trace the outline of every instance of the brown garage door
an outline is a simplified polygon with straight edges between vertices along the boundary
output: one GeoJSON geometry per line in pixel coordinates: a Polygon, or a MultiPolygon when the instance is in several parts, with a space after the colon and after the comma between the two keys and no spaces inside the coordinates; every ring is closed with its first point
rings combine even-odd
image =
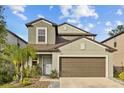
{"type": "Polygon", "coordinates": [[[60,76],[63,77],[105,77],[105,58],[103,57],[61,57],[60,60],[60,76]]]}

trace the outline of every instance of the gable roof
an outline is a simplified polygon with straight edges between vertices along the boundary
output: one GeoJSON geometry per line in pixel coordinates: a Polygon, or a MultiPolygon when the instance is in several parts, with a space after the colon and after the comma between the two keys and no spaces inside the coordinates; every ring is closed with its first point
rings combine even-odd
{"type": "Polygon", "coordinates": [[[41,20],[47,21],[48,23],[52,23],[51,24],[56,26],[57,24],[50,21],[44,18],[40,18],[35,20],[34,20],[28,23],[26,23],[26,25],[27,27],[32,25],[32,24],[41,20]]]}
{"type": "Polygon", "coordinates": [[[54,48],[59,48],[63,46],[73,42],[80,39],[84,38],[89,40],[102,46],[106,48],[106,50],[110,51],[111,52],[115,51],[117,50],[111,47],[101,43],[95,40],[85,37],[87,36],[82,36],[80,37],[79,37],[68,42],[64,43],[63,44],[56,47],[54,48]]]}
{"type": "Polygon", "coordinates": [[[60,43],[56,44],[30,44],[32,47],[33,45],[34,49],[35,47],[38,52],[58,52],[60,47],[64,46],[65,45],[69,44],[80,39],[84,38],[89,40],[102,46],[106,48],[106,50],[110,51],[108,52],[113,52],[117,50],[113,48],[103,44],[97,41],[91,39],[84,36],[81,36],[72,40],[60,43]]]}
{"type": "Polygon", "coordinates": [[[121,32],[113,36],[108,38],[108,39],[103,40],[101,43],[103,43],[107,41],[116,37],[124,33],[124,31],[121,32]]]}
{"type": "Polygon", "coordinates": [[[57,35],[62,36],[71,36],[69,35],[74,36],[96,36],[96,34],[83,33],[60,33],[57,35]]]}
{"type": "Polygon", "coordinates": [[[11,31],[10,30],[6,30],[17,38],[24,42],[26,44],[28,43],[23,39],[11,31]]]}
{"type": "Polygon", "coordinates": [[[65,24],[66,24],[75,28],[84,32],[88,35],[91,35],[96,36],[98,34],[94,34],[86,31],[73,25],[69,23],[65,22],[57,26],[61,26],[65,24]]]}
{"type": "MultiPolygon", "coordinates": [[[[58,25],[55,23],[44,18],[41,18],[34,20],[28,23],[26,23],[27,28],[28,26],[32,26],[32,24],[41,20],[48,21],[46,22],[53,24],[51,25],[58,27],[56,26],[60,26],[66,24],[79,30],[80,30],[86,33],[85,35],[94,36],[98,35],[96,34],[94,34],[86,31],[71,24],[66,22],[63,23],[58,25]]],[[[77,33],[69,33],[67,34],[68,33],[64,34],[65,35],[71,35],[76,36],[80,36],[83,35],[81,33],[75,34],[77,33]]],[[[63,34],[58,33],[60,34],[58,35],[63,35],[63,34]]],[[[84,35],[84,33],[83,34],[84,35]]]]}
{"type": "Polygon", "coordinates": [[[53,44],[28,44],[35,48],[37,52],[58,52],[60,50],[55,48],[53,48],[57,45],[53,44]]]}
{"type": "Polygon", "coordinates": [[[87,39],[94,42],[103,46],[106,47],[107,50],[111,52],[118,50],[116,49],[115,49],[109,46],[97,41],[89,38],[85,37],[87,39]]]}
{"type": "Polygon", "coordinates": [[[35,48],[38,52],[58,52],[60,50],[58,48],[65,45],[77,40],[80,38],[82,37],[80,37],[72,40],[59,43],[55,44],[30,44],[31,46],[35,48]]]}

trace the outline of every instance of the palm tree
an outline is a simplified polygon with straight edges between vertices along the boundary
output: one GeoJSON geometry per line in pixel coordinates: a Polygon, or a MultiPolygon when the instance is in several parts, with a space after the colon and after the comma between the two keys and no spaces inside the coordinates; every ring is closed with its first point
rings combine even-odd
{"type": "Polygon", "coordinates": [[[33,58],[32,59],[36,57],[35,49],[32,47],[28,45],[26,47],[22,48],[21,48],[16,45],[10,45],[5,49],[6,53],[7,54],[9,54],[3,58],[7,58],[5,59],[12,61],[15,66],[16,71],[16,75],[19,81],[19,78],[22,82],[23,78],[23,74],[24,64],[29,61],[29,57],[33,58]]]}
{"type": "Polygon", "coordinates": [[[110,31],[109,32],[108,34],[111,36],[113,36],[119,33],[124,31],[124,25],[118,25],[117,28],[110,31]]]}
{"type": "Polygon", "coordinates": [[[30,58],[31,56],[32,59],[36,58],[36,53],[34,52],[36,52],[34,48],[29,45],[27,45],[23,50],[26,58],[25,58],[28,66],[29,57],[30,58]]]}
{"type": "Polygon", "coordinates": [[[7,57],[5,57],[6,59],[11,61],[11,63],[12,61],[15,67],[16,78],[19,80],[20,74],[20,65],[23,57],[22,56],[22,49],[15,45],[7,45],[9,46],[5,49],[6,53],[8,53],[7,57]]]}
{"type": "Polygon", "coordinates": [[[28,63],[30,56],[33,60],[36,56],[35,49],[29,45],[26,46],[26,47],[21,50],[22,57],[21,64],[21,79],[19,80],[23,80],[23,74],[24,64],[26,64],[26,62],[28,67],[28,63]]]}

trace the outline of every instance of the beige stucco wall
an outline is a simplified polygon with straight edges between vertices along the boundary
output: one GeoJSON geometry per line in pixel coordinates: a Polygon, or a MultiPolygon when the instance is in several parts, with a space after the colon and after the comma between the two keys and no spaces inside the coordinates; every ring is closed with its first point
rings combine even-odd
{"type": "MultiPolygon", "coordinates": [[[[67,40],[72,40],[77,38],[81,36],[58,36],[61,37],[67,40]]],[[[94,36],[86,36],[89,38],[94,40],[95,39],[94,36]]]]}
{"type": "Polygon", "coordinates": [[[58,36],[60,37],[67,40],[72,40],[78,38],[80,36],[58,36]]]}
{"type": "MultiPolygon", "coordinates": [[[[64,25],[58,26],[58,34],[71,34],[69,33],[78,34],[76,33],[81,34],[86,34],[86,32],[78,29],[74,27],[67,24],[62,24],[64,25]],[[66,31],[65,29],[66,26],[66,31]]],[[[60,36],[63,37],[65,39],[70,40],[74,39],[78,37],[81,37],[79,36],[73,36],[69,35],[71,36],[60,36]]],[[[88,38],[95,39],[94,36],[87,36],[88,38]]]]}
{"type": "Polygon", "coordinates": [[[67,24],[63,24],[65,25],[58,26],[58,34],[61,33],[87,33],[83,31],[75,28],[67,24]],[[66,26],[66,31],[65,29],[66,26]]]}
{"type": "Polygon", "coordinates": [[[108,69],[108,77],[113,77],[113,66],[112,61],[113,63],[113,58],[112,53],[110,53],[104,50],[106,49],[102,47],[84,39],[80,39],[80,40],[75,41],[72,43],[71,43],[59,48],[61,52],[59,53],[53,53],[53,69],[57,69],[58,73],[59,71],[59,56],[65,55],[68,56],[66,55],[70,56],[68,55],[81,56],[90,56],[88,57],[97,56],[95,57],[100,56],[106,56],[108,60],[108,64],[107,62],[108,67],[107,66],[106,70],[108,69]],[[81,43],[85,43],[86,47],[83,51],[80,47],[80,45],[81,43]]]}
{"type": "Polygon", "coordinates": [[[115,66],[120,67],[124,66],[124,42],[123,44],[124,40],[124,34],[122,34],[120,35],[105,42],[103,43],[112,47],[114,47],[114,42],[115,40],[117,43],[117,47],[115,47],[117,50],[117,51],[113,53],[114,59],[113,63],[114,65],[115,66]]]}
{"type": "Polygon", "coordinates": [[[84,39],[80,39],[78,40],[66,45],[59,48],[60,50],[60,52],[39,52],[39,54],[52,54],[52,69],[56,69],[58,72],[59,74],[59,56],[66,56],[64,55],[69,56],[79,56],[84,57],[82,56],[87,57],[85,56],[90,57],[104,57],[108,58],[106,60],[106,67],[107,65],[106,70],[108,71],[107,74],[109,78],[113,77],[113,62],[112,64],[113,60],[113,54],[105,50],[105,48],[94,43],[90,41],[84,39]],[[80,47],[80,44],[83,44],[81,43],[85,43],[86,47],[83,51],[80,47]]]}
{"type": "Polygon", "coordinates": [[[31,44],[36,44],[36,27],[46,27],[47,29],[47,40],[48,42],[46,43],[51,44],[55,44],[56,33],[55,32],[55,27],[48,23],[41,20],[42,21],[39,21],[33,24],[33,27],[28,27],[28,31],[29,29],[28,34],[28,42],[31,44]]]}
{"type": "Polygon", "coordinates": [[[17,45],[19,42],[20,46],[21,47],[25,47],[27,44],[25,42],[18,38],[16,36],[9,32],[7,32],[6,42],[9,44],[13,45],[17,45]]]}

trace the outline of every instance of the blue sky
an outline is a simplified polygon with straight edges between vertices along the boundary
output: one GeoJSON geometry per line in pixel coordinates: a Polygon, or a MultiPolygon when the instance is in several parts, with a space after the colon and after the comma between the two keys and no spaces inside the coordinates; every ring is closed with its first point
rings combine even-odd
{"type": "Polygon", "coordinates": [[[115,28],[118,25],[123,25],[124,19],[124,6],[109,6],[105,5],[89,6],[78,6],[80,5],[74,6],[57,6],[59,5],[53,6],[40,5],[32,6],[24,6],[20,5],[22,6],[6,6],[5,13],[4,13],[7,24],[8,29],[9,29],[27,41],[28,37],[28,30],[25,25],[26,23],[34,20],[40,17],[43,17],[55,23],[60,24],[64,22],[68,22],[85,30],[91,32],[95,34],[97,34],[96,40],[101,41],[109,37],[108,35],[108,31],[115,28]]]}

